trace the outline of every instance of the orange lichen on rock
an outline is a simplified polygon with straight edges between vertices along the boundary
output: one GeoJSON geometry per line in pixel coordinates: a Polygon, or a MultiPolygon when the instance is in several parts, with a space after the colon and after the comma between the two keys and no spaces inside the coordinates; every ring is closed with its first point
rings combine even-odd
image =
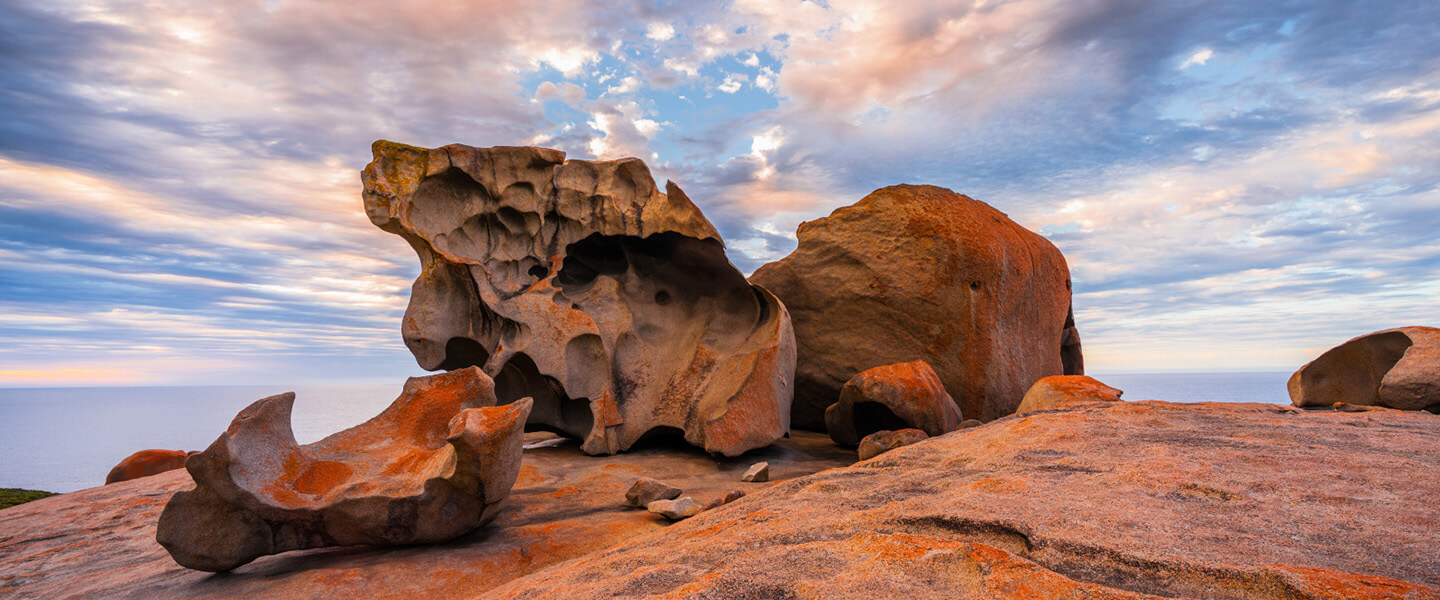
{"type": "Polygon", "coordinates": [[[825,410],[825,423],[828,434],[838,443],[852,445],[877,432],[917,429],[929,436],[937,436],[959,429],[964,417],[932,368],[924,360],[870,368],[852,377],[841,390],[838,401],[825,410]]]}
{"type": "Polygon", "coordinates": [[[1065,403],[1091,401],[1119,401],[1124,391],[1106,385],[1091,377],[1080,375],[1062,375],[1042,378],[1033,385],[1025,395],[1016,411],[1017,414],[1059,406],[1065,403]]]}
{"type": "Polygon", "coordinates": [[[989,421],[1012,413],[1029,387],[1043,376],[1080,373],[1080,348],[1070,309],[1070,278],[1065,259],[1054,245],[984,203],[936,186],[899,185],[876,190],[856,203],[798,227],[798,249],[785,258],[758,268],[749,280],[779,296],[793,319],[798,353],[792,423],[797,428],[822,430],[825,411],[853,375],[878,366],[922,360],[930,365],[967,418],[989,421]]]}
{"type": "Polygon", "coordinates": [[[183,468],[189,453],[184,451],[155,449],[149,449],[136,452],[125,458],[108,473],[105,480],[106,484],[116,483],[165,472],[171,470],[183,468]]]}
{"type": "Polygon", "coordinates": [[[408,544],[445,541],[491,521],[518,476],[524,422],[532,403],[527,399],[496,408],[492,380],[474,367],[408,381],[400,397],[376,418],[308,445],[298,446],[289,425],[294,393],[264,398],[241,412],[218,441],[186,463],[197,489],[176,493],[160,516],[156,538],[180,565],[199,570],[227,571],[263,555],[298,549],[357,544],[408,544]]]}
{"type": "Polygon", "coordinates": [[[1266,600],[1436,600],[1440,574],[1433,523],[1440,522],[1440,474],[1427,467],[1440,458],[1432,416],[1396,411],[1377,413],[1306,412],[1273,405],[1230,403],[1174,404],[1146,401],[1074,403],[997,420],[982,427],[891,450],[879,459],[783,482],[649,535],[517,580],[491,591],[485,598],[892,598],[1101,599],[1216,598],[1266,600]]]}

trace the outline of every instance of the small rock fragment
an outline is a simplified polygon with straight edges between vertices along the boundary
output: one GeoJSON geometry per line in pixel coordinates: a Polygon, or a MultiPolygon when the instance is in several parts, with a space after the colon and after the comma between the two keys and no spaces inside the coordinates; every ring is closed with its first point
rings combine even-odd
{"type": "Polygon", "coordinates": [[[682,490],[659,481],[648,477],[641,477],[632,485],[626,493],[626,504],[633,507],[647,507],[650,503],[660,500],[670,500],[676,498],[681,494],[682,490]]]}
{"type": "Polygon", "coordinates": [[[746,491],[737,489],[729,491],[725,496],[716,499],[706,504],[702,510],[709,510],[732,502],[746,495],[746,491]]]}
{"type": "Polygon", "coordinates": [[[1333,405],[1334,410],[1342,412],[1362,412],[1379,411],[1394,410],[1387,407],[1353,404],[1342,402],[1335,402],[1333,405]]]}
{"type": "Polygon", "coordinates": [[[928,439],[928,434],[918,429],[904,429],[896,431],[881,431],[870,435],[861,440],[858,450],[860,460],[867,460],[893,449],[912,444],[928,439]]]}
{"type": "Polygon", "coordinates": [[[651,502],[646,505],[647,510],[660,515],[672,521],[678,521],[698,514],[703,509],[699,502],[687,496],[673,500],[664,499],[651,502]]]}
{"type": "Polygon", "coordinates": [[[769,467],[768,462],[761,462],[753,465],[746,471],[742,477],[742,482],[765,482],[769,481],[769,467]]]}

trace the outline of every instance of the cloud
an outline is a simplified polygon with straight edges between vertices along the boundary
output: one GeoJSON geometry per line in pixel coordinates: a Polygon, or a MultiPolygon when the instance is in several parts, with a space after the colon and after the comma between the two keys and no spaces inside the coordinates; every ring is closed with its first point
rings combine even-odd
{"type": "Polygon", "coordinates": [[[534,97],[538,100],[558,99],[573,107],[578,108],[586,99],[587,95],[584,88],[573,83],[567,82],[556,83],[547,81],[537,87],[534,97]]]}
{"type": "Polygon", "coordinates": [[[1283,367],[1362,330],[1429,320],[1440,270],[1437,132],[1440,97],[1435,3],[1403,0],[1379,8],[1334,0],[1295,5],[1022,0],[1007,3],[751,0],[714,4],[427,2],[12,4],[0,17],[0,326],[0,365],[31,382],[86,368],[113,382],[246,380],[270,372],[318,378],[414,371],[395,329],[417,266],[405,242],[373,228],[360,210],[358,173],[377,137],[415,144],[552,145],[577,158],[643,157],[658,176],[681,184],[727,238],[732,259],[746,272],[793,249],[795,226],[895,182],[939,184],[987,200],[1063,248],[1075,273],[1077,314],[1096,368],[1283,367]]]}
{"type": "Polygon", "coordinates": [[[675,30],[673,26],[667,23],[652,23],[647,27],[646,38],[657,41],[666,41],[672,39],[675,35],[675,30]]]}
{"type": "Polygon", "coordinates": [[[1188,57],[1180,64],[1179,68],[1184,69],[1195,65],[1199,65],[1203,66],[1213,55],[1213,50],[1205,48],[1195,52],[1188,57]]]}
{"type": "Polygon", "coordinates": [[[722,83],[716,87],[717,90],[728,94],[733,94],[739,91],[742,87],[744,83],[748,81],[748,77],[742,74],[736,74],[732,73],[726,75],[722,83]]]}

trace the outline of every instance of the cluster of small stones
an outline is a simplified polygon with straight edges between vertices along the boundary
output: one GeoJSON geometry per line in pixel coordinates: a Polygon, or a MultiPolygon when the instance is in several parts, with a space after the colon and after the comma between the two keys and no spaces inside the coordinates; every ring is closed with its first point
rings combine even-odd
{"type": "MultiPolygon", "coordinates": [[[[682,489],[648,477],[641,477],[626,491],[624,504],[629,507],[642,508],[659,515],[671,521],[677,521],[694,516],[704,511],[722,506],[745,496],[747,492],[739,489],[731,490],[724,495],[704,504],[689,496],[682,496],[682,489]]],[[[743,474],[740,481],[757,483],[769,481],[769,463],[761,462],[753,465],[743,474]]]]}

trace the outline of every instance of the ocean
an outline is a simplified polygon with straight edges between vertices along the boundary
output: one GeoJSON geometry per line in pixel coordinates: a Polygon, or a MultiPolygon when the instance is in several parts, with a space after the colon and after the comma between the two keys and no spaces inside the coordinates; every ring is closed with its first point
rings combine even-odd
{"type": "MultiPolygon", "coordinates": [[[[0,389],[0,486],[66,492],[101,485],[110,469],[129,454],[147,448],[201,450],[213,442],[240,410],[262,397],[293,390],[297,394],[292,421],[297,441],[305,444],[362,422],[382,411],[400,392],[401,383],[388,385],[152,387],[0,389]]],[[[1125,400],[1155,399],[1178,402],[1219,401],[1289,403],[1285,383],[1290,373],[1237,373],[1133,374],[1098,374],[1094,377],[1123,391],[1125,400]]]]}

